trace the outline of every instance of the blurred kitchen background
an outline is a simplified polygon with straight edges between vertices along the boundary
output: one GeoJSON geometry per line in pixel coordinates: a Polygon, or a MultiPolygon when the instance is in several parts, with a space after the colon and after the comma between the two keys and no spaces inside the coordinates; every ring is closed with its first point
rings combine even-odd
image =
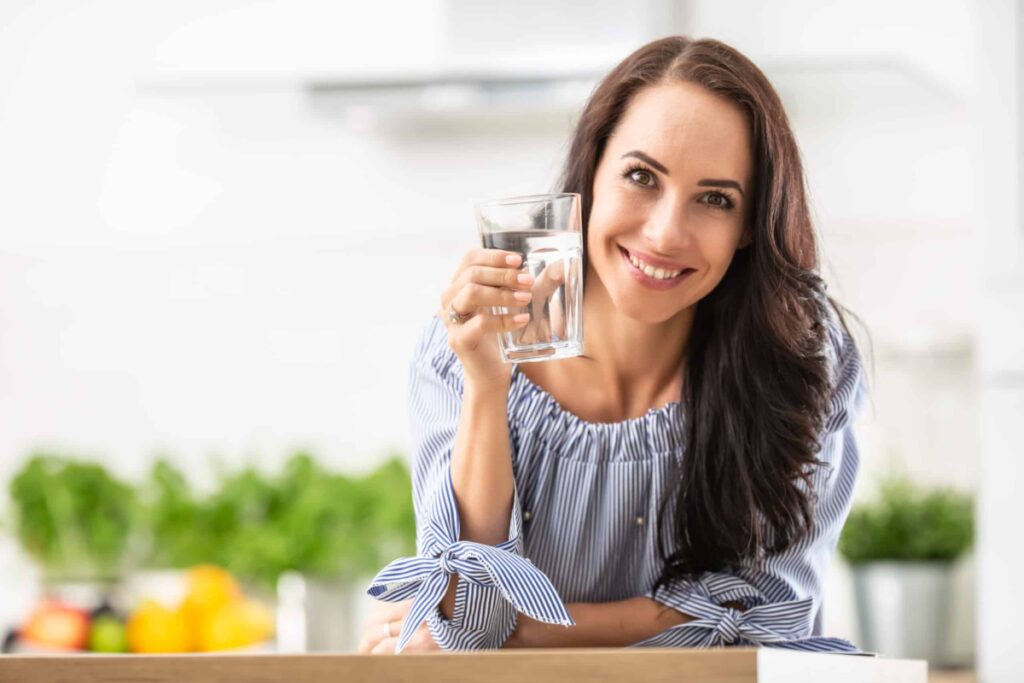
{"type": "MultiPolygon", "coordinates": [[[[280,471],[297,450],[314,454],[316,467],[360,480],[396,456],[408,461],[406,387],[411,348],[463,252],[477,242],[473,201],[554,189],[574,120],[599,75],[648,40],[675,33],[719,38],[744,52],[767,73],[782,95],[803,153],[830,290],[863,319],[870,334],[856,330],[871,367],[871,401],[858,426],[863,463],[857,502],[873,501],[886,478],[901,476],[926,489],[949,489],[975,499],[978,521],[975,545],[953,554],[948,628],[937,665],[981,669],[983,681],[1017,680],[1023,666],[1010,657],[1022,643],[1015,612],[1024,597],[1011,569],[1024,560],[1019,531],[1006,513],[1021,481],[1021,447],[1010,431],[1024,416],[1024,283],[1020,189],[1021,7],[1016,2],[920,1],[563,0],[374,2],[194,0],[172,2],[6,0],[0,4],[0,394],[0,481],[7,483],[38,449],[90,459],[128,483],[146,481],[158,456],[187,476],[198,492],[216,490],[219,471],[280,471]]],[[[0,626],[16,626],[38,601],[41,570],[22,549],[8,505],[0,541],[0,626]]],[[[825,633],[860,641],[852,564],[837,556],[823,600],[825,633]]],[[[360,615],[366,606],[356,600],[344,611],[360,615]]]]}

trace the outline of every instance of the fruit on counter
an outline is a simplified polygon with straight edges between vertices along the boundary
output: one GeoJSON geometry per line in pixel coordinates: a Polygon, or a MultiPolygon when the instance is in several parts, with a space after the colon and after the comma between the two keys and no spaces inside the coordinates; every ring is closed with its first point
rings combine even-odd
{"type": "Polygon", "coordinates": [[[274,615],[263,603],[245,596],[238,583],[230,573],[216,566],[204,565],[189,569],[185,575],[185,593],[180,602],[163,602],[152,599],[142,599],[125,623],[118,612],[107,601],[90,611],[52,597],[39,601],[21,628],[12,632],[3,644],[4,651],[23,647],[65,651],[88,650],[105,653],[176,653],[237,649],[261,644],[272,638],[274,633],[274,615]]]}
{"type": "Polygon", "coordinates": [[[21,630],[20,639],[39,645],[71,650],[79,650],[85,647],[89,633],[89,616],[87,612],[76,607],[54,600],[44,599],[36,607],[21,630]]]}
{"type": "Polygon", "coordinates": [[[219,610],[242,599],[242,591],[233,576],[222,568],[212,565],[199,565],[188,570],[185,577],[186,591],[182,606],[182,610],[188,622],[189,630],[192,637],[192,649],[200,649],[200,634],[205,624],[210,621],[219,610]]]}
{"type": "Polygon", "coordinates": [[[109,653],[119,653],[128,651],[127,633],[125,625],[113,613],[104,613],[94,617],[89,631],[88,646],[90,651],[109,653]]]}
{"type": "Polygon", "coordinates": [[[202,651],[211,651],[240,648],[257,644],[267,640],[273,635],[274,629],[273,617],[270,611],[260,602],[248,598],[222,606],[202,623],[198,635],[198,649],[202,651]]]}
{"type": "Polygon", "coordinates": [[[188,570],[185,575],[185,595],[175,610],[153,600],[145,600],[136,608],[127,625],[127,639],[130,650],[139,653],[210,651],[247,647],[264,642],[273,636],[274,620],[272,612],[260,602],[247,598],[232,575],[223,569],[212,565],[201,565],[188,570]]]}
{"type": "Polygon", "coordinates": [[[144,600],[131,615],[126,628],[127,641],[131,651],[138,653],[164,653],[187,652],[191,646],[189,624],[183,609],[171,609],[154,600],[144,600]]]}

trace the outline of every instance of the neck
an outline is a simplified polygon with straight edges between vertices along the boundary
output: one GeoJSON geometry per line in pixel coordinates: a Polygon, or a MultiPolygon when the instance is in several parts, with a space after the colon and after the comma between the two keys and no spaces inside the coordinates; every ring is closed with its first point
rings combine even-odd
{"type": "Polygon", "coordinates": [[[625,412],[642,412],[642,406],[658,407],[672,400],[679,400],[685,351],[696,310],[693,306],[662,322],[650,323],[630,318],[617,309],[598,277],[590,277],[583,303],[585,327],[585,355],[575,359],[578,370],[589,374],[611,403],[622,406],[625,412]]]}

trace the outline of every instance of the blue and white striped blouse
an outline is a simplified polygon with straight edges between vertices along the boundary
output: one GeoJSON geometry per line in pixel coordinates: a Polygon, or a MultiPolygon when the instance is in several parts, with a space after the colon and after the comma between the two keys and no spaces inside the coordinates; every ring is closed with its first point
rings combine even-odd
{"type": "Polygon", "coordinates": [[[814,528],[803,540],[760,566],[729,573],[707,572],[694,582],[680,582],[651,592],[662,568],[655,533],[657,508],[675,460],[683,452],[684,414],[679,401],[649,411],[646,415],[617,423],[589,423],[561,408],[552,397],[515,368],[507,399],[515,487],[508,539],[496,547],[460,540],[459,516],[450,477],[450,462],[459,417],[464,377],[461,364],[448,344],[446,327],[435,317],[430,319],[416,348],[410,372],[414,499],[418,530],[417,557],[394,560],[376,576],[367,593],[386,602],[416,598],[404,622],[396,650],[400,652],[425,618],[436,642],[445,650],[499,648],[515,629],[517,611],[547,623],[574,625],[563,604],[571,602],[609,602],[644,595],[696,618],[634,645],[664,647],[769,646],[811,651],[860,652],[846,640],[821,637],[815,624],[823,578],[849,509],[860,457],[851,424],[866,395],[859,352],[833,315],[827,326],[835,389],[819,456],[829,467],[816,469],[812,482],[816,499],[814,528]],[[453,573],[459,574],[453,618],[445,619],[438,606],[453,573]],[[722,605],[733,600],[744,605],[745,612],[722,605]]]}

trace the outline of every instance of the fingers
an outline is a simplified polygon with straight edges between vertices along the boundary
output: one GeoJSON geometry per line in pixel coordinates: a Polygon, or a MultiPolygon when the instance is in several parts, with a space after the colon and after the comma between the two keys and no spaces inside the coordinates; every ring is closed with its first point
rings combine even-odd
{"type": "Polygon", "coordinates": [[[376,600],[371,606],[367,619],[367,623],[373,622],[382,623],[397,621],[402,620],[411,608],[413,601],[409,600],[400,602],[388,602],[376,600]]]}
{"type": "Polygon", "coordinates": [[[488,306],[522,307],[531,300],[530,290],[534,280],[528,274],[519,272],[522,257],[517,253],[494,249],[473,249],[465,255],[448,288],[441,296],[441,307],[446,310],[451,304],[459,313],[470,313],[488,306]]]}
{"type": "MultiPolygon", "coordinates": [[[[427,623],[423,622],[408,641],[402,653],[441,651],[440,647],[434,640],[427,623]]],[[[394,654],[399,640],[397,632],[395,636],[381,638],[373,643],[362,642],[358,652],[365,654],[394,654]]]]}
{"type": "Polygon", "coordinates": [[[475,283],[495,287],[529,291],[534,279],[527,273],[522,271],[516,266],[507,265],[500,267],[496,267],[480,265],[470,265],[464,269],[454,281],[453,286],[465,285],[471,283],[475,283]]]}
{"type": "Polygon", "coordinates": [[[378,641],[376,638],[370,638],[368,634],[364,629],[363,635],[357,648],[357,653],[362,654],[370,654],[378,641]]]}
{"type": "Polygon", "coordinates": [[[365,654],[370,653],[384,640],[388,638],[386,624],[391,623],[391,632],[397,636],[401,629],[405,618],[413,602],[412,600],[393,603],[375,600],[370,607],[363,627],[362,636],[357,651],[365,654]]]}
{"type": "Polygon", "coordinates": [[[364,627],[362,636],[357,651],[363,654],[374,654],[384,652],[393,653],[403,625],[404,616],[396,621],[386,622],[368,623],[364,627]],[[390,631],[393,635],[389,636],[385,624],[391,623],[390,631]],[[390,651],[386,649],[390,640],[390,651]]]}
{"type": "Polygon", "coordinates": [[[490,313],[485,313],[475,316],[477,330],[481,334],[491,335],[495,333],[506,333],[520,328],[529,322],[531,315],[528,313],[512,313],[503,315],[490,313]]]}
{"type": "Polygon", "coordinates": [[[364,625],[359,644],[357,648],[357,652],[363,654],[369,654],[385,634],[379,624],[376,629],[372,628],[367,625],[364,625]]]}
{"type": "Polygon", "coordinates": [[[530,305],[533,319],[537,322],[523,332],[519,342],[525,344],[545,343],[566,337],[565,304],[564,297],[552,296],[556,289],[564,284],[566,279],[565,261],[559,260],[547,264],[537,278],[533,290],[534,297],[530,305]]]}
{"type": "Polygon", "coordinates": [[[379,642],[370,650],[370,654],[395,654],[395,650],[398,642],[398,637],[384,638],[379,642]]]}
{"type": "Polygon", "coordinates": [[[408,642],[402,652],[402,654],[418,652],[439,652],[443,649],[437,644],[429,630],[428,626],[425,621],[417,630],[408,642]]]}
{"type": "Polygon", "coordinates": [[[537,278],[536,283],[533,289],[534,298],[539,301],[547,299],[565,281],[564,262],[560,260],[548,264],[537,278]]]}
{"type": "Polygon", "coordinates": [[[446,310],[450,304],[457,312],[466,313],[494,307],[521,308],[527,305],[534,297],[530,291],[513,291],[485,285],[473,282],[465,285],[453,294],[447,292],[448,298],[442,296],[442,302],[448,301],[448,305],[441,304],[446,310]]]}
{"type": "Polygon", "coordinates": [[[565,277],[566,288],[558,310],[553,312],[551,318],[554,333],[564,340],[570,336],[569,321],[567,317],[567,308],[571,307],[576,303],[570,298],[582,295],[580,280],[581,261],[577,259],[570,262],[565,277]]]}
{"type": "Polygon", "coordinates": [[[451,331],[449,335],[449,344],[456,353],[470,352],[475,351],[481,342],[490,338],[496,333],[504,333],[516,331],[529,323],[530,313],[495,314],[488,311],[479,312],[466,322],[460,325],[455,325],[448,321],[446,312],[440,311],[436,314],[445,321],[451,331]]]}
{"type": "Polygon", "coordinates": [[[370,616],[364,624],[360,641],[357,651],[363,654],[371,653],[378,644],[383,640],[387,638],[387,632],[384,625],[386,622],[373,619],[373,615],[370,616]]]}
{"type": "Polygon", "coordinates": [[[469,251],[464,255],[453,277],[453,282],[458,279],[462,272],[473,266],[481,266],[495,268],[517,267],[521,265],[522,256],[518,253],[499,249],[477,248],[469,251]]]}
{"type": "Polygon", "coordinates": [[[531,288],[535,284],[533,277],[518,270],[521,259],[520,254],[494,249],[476,249],[467,253],[451,285],[441,296],[438,317],[448,325],[450,334],[454,332],[462,341],[453,343],[453,351],[474,351],[481,340],[479,335],[510,332],[525,325],[529,317],[517,317],[533,299],[531,288]],[[453,325],[448,319],[449,307],[462,314],[475,314],[467,323],[453,325]]]}
{"type": "Polygon", "coordinates": [[[497,267],[478,265],[470,265],[457,274],[452,283],[441,296],[442,308],[447,309],[449,304],[454,305],[457,311],[464,313],[486,306],[523,306],[533,298],[531,291],[534,280],[528,273],[523,273],[513,266],[497,267]]]}

